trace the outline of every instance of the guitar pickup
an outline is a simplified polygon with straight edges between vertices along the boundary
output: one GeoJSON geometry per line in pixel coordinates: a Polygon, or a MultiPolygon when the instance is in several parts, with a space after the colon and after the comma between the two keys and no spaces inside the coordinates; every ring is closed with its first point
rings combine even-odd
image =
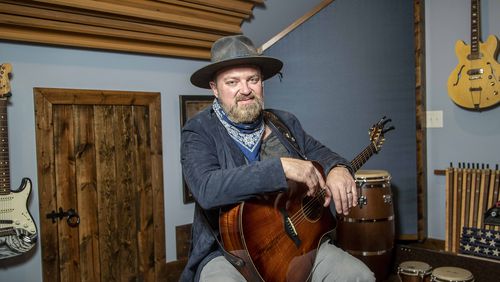
{"type": "Polygon", "coordinates": [[[472,92],[478,91],[478,92],[482,91],[482,87],[471,87],[470,86],[469,91],[472,92]]]}
{"type": "Polygon", "coordinates": [[[467,71],[467,74],[471,76],[476,75],[480,75],[484,73],[484,71],[481,67],[480,69],[471,69],[467,71]]]}

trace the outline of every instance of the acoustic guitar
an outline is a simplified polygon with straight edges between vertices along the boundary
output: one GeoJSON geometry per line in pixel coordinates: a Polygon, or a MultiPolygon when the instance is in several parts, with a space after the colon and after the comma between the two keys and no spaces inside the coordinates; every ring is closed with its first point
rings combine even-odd
{"type": "Polygon", "coordinates": [[[498,53],[498,40],[495,35],[490,35],[485,43],[481,42],[480,0],[471,0],[471,45],[469,46],[460,40],[456,42],[455,50],[458,60],[458,64],[449,76],[447,86],[449,96],[454,103],[466,109],[475,110],[479,110],[492,107],[500,102],[500,68],[499,64],[496,60],[498,53]]]}
{"type": "MultiPolygon", "coordinates": [[[[263,281],[272,282],[276,281],[303,282],[309,280],[317,250],[324,236],[330,233],[336,227],[336,221],[329,208],[323,206],[325,194],[324,190],[320,190],[313,196],[306,196],[307,189],[304,185],[289,182],[289,185],[297,185],[296,189],[290,189],[286,192],[273,193],[265,194],[222,211],[219,220],[219,226],[222,242],[226,251],[241,259],[235,266],[248,281],[263,281]]],[[[391,126],[386,130],[385,125],[391,120],[384,117],[369,130],[371,143],[350,163],[356,172],[374,153],[378,153],[384,141],[384,133],[395,128],[391,126]]]]}
{"type": "Polygon", "coordinates": [[[10,95],[10,85],[8,77],[12,69],[11,64],[2,64],[0,67],[0,259],[8,258],[20,255],[32,249],[36,242],[37,238],[37,229],[32,217],[27,208],[32,185],[30,179],[26,178],[23,179],[20,188],[16,191],[11,191],[10,186],[10,179],[8,143],[8,129],[7,110],[8,98],[10,95]]]}

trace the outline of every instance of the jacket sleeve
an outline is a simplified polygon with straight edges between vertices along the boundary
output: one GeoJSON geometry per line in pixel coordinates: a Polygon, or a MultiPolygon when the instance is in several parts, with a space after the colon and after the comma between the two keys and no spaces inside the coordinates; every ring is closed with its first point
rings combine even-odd
{"type": "Polygon", "coordinates": [[[233,157],[229,151],[223,148],[223,144],[216,144],[225,141],[217,139],[217,128],[202,126],[202,122],[191,120],[183,129],[181,136],[181,160],[184,178],[194,197],[203,209],[209,209],[240,202],[262,193],[271,192],[286,189],[287,185],[281,161],[277,158],[240,165],[235,164],[233,157]]]}

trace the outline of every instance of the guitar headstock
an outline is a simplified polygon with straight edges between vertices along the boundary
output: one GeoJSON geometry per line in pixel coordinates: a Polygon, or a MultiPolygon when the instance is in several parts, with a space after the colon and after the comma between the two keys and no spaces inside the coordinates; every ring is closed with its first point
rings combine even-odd
{"type": "Polygon", "coordinates": [[[12,68],[11,64],[7,63],[0,65],[0,99],[5,98],[10,96],[11,86],[10,88],[9,74],[11,73],[12,69],[12,68]]]}
{"type": "Polygon", "coordinates": [[[393,120],[389,119],[388,119],[384,116],[382,119],[372,126],[369,131],[370,139],[376,151],[374,152],[378,153],[380,151],[383,144],[385,140],[385,133],[391,130],[395,130],[395,127],[393,126],[386,127],[387,123],[391,122],[393,120]]]}

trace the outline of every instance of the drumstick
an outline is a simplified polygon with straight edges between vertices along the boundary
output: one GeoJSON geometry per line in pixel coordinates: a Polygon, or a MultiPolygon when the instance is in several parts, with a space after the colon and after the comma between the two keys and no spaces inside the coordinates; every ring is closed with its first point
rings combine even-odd
{"type": "Polygon", "coordinates": [[[481,212],[479,203],[480,201],[481,170],[479,168],[479,164],[476,164],[476,168],[474,170],[474,178],[472,178],[473,183],[473,187],[472,194],[473,192],[473,197],[471,200],[471,204],[473,205],[472,212],[472,220],[469,221],[471,227],[477,227],[478,221],[478,214],[481,212]]]}
{"type": "MultiPolygon", "coordinates": [[[[491,209],[496,202],[500,201],[499,188],[500,190],[500,172],[497,167],[495,171],[494,189],[493,196],[493,201],[490,207],[491,209]]],[[[494,230],[499,231],[500,229],[500,227],[495,225],[494,230]]]]}
{"type": "Polygon", "coordinates": [[[462,194],[463,172],[463,168],[458,168],[455,173],[456,175],[456,180],[454,184],[455,187],[454,192],[454,198],[456,199],[456,203],[454,213],[454,218],[453,220],[454,224],[454,228],[453,232],[454,234],[453,239],[452,252],[456,253],[458,249],[459,244],[460,228],[461,209],[462,205],[462,194]]]}
{"type": "Polygon", "coordinates": [[[463,170],[464,174],[463,178],[462,195],[462,206],[461,208],[462,210],[461,216],[460,233],[463,228],[463,227],[467,226],[469,217],[470,199],[470,168],[468,168],[463,170]]]}
{"type": "Polygon", "coordinates": [[[465,224],[469,227],[473,227],[474,225],[474,218],[475,212],[474,213],[475,205],[476,192],[475,194],[476,186],[476,177],[477,173],[473,163],[472,165],[470,179],[470,193],[469,204],[468,215],[468,219],[465,224]]]}
{"type": "Polygon", "coordinates": [[[484,169],[484,166],[481,173],[481,182],[480,197],[479,204],[480,210],[478,216],[477,228],[484,228],[484,220],[483,216],[487,209],[488,195],[488,191],[490,180],[490,171],[488,168],[484,169]]]}
{"type": "Polygon", "coordinates": [[[453,224],[453,191],[454,169],[450,166],[446,171],[446,215],[445,238],[445,251],[450,251],[450,247],[452,244],[452,239],[451,241],[452,236],[453,224]]]}

